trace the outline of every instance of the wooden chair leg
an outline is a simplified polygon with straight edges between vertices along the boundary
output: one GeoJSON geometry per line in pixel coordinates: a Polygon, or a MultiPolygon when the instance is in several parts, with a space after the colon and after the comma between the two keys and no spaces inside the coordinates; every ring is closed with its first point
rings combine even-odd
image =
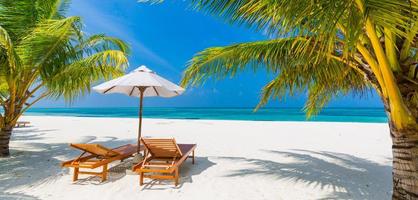
{"type": "Polygon", "coordinates": [[[107,170],[108,165],[106,163],[104,166],[103,164],[102,178],[102,182],[106,181],[107,179],[107,172],[108,168],[107,170]]]}
{"type": "Polygon", "coordinates": [[[192,154],[192,164],[195,164],[195,151],[193,149],[192,154]]]}
{"type": "Polygon", "coordinates": [[[143,184],[144,174],[142,171],[140,174],[139,183],[141,187],[143,184]]]}
{"type": "Polygon", "coordinates": [[[178,186],[179,182],[179,170],[180,169],[176,168],[175,173],[174,177],[175,175],[175,186],[178,186]]]}
{"type": "Polygon", "coordinates": [[[78,180],[79,168],[77,167],[74,168],[73,181],[77,181],[78,180]]]}

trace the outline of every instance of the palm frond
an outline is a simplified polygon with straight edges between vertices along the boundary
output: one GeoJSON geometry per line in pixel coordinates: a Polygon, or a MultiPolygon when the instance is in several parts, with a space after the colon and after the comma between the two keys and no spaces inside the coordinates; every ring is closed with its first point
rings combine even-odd
{"type": "Polygon", "coordinates": [[[9,31],[10,38],[17,44],[20,39],[26,35],[30,30],[36,26],[36,24],[39,20],[37,9],[36,7],[37,1],[27,1],[5,0],[0,0],[0,26],[9,31]]]}
{"type": "Polygon", "coordinates": [[[222,47],[209,48],[201,52],[191,60],[184,74],[182,81],[182,86],[191,85],[198,85],[202,83],[210,77],[223,78],[236,75],[236,73],[244,70],[249,67],[255,70],[262,68],[276,75],[276,78],[264,87],[259,106],[265,105],[271,97],[280,99],[288,94],[293,95],[303,93],[308,90],[308,100],[306,106],[309,115],[316,113],[319,109],[327,103],[330,98],[342,94],[346,94],[350,91],[355,91],[359,93],[363,93],[368,90],[369,86],[363,76],[343,62],[339,59],[318,57],[318,60],[313,60],[314,55],[310,53],[322,54],[322,52],[313,50],[305,51],[306,49],[315,48],[315,46],[306,46],[306,38],[295,37],[297,38],[285,38],[266,41],[246,43],[222,47]]]}
{"type": "Polygon", "coordinates": [[[263,88],[260,102],[257,108],[258,108],[264,105],[271,99],[285,100],[283,98],[288,95],[302,94],[307,93],[307,100],[304,109],[306,112],[308,117],[315,115],[333,98],[346,95],[351,92],[361,96],[368,93],[371,88],[364,79],[364,78],[351,68],[348,67],[344,64],[334,60],[329,61],[325,61],[319,64],[308,66],[308,67],[301,65],[287,67],[283,67],[275,79],[270,82],[263,88]]]}
{"type": "MultiPolygon", "coordinates": [[[[8,97],[9,93],[9,89],[8,84],[6,78],[6,76],[0,76],[0,102],[4,102],[8,97]]],[[[3,106],[2,104],[1,106],[3,106]]]]}
{"type": "Polygon", "coordinates": [[[90,91],[91,84],[103,78],[108,79],[122,75],[128,61],[124,52],[116,50],[107,50],[92,55],[76,61],[66,66],[61,68],[62,70],[58,71],[54,74],[42,78],[45,85],[51,96],[56,98],[63,97],[70,102],[78,97],[78,96],[90,91]]]}
{"type": "Polygon", "coordinates": [[[222,17],[231,23],[244,24],[255,29],[269,34],[274,37],[303,36],[315,37],[315,50],[319,50],[327,54],[331,53],[337,48],[336,44],[341,43],[343,48],[341,51],[346,59],[356,51],[356,44],[365,34],[363,29],[364,25],[364,21],[368,18],[372,18],[376,25],[387,28],[399,36],[405,36],[418,15],[418,6],[403,0],[369,0],[365,1],[365,12],[361,12],[355,1],[349,0],[318,0],[314,1],[298,0],[219,0],[215,1],[207,0],[193,0],[193,8],[205,11],[211,14],[222,17]]]}
{"type": "MultiPolygon", "coordinates": [[[[193,0],[192,4],[195,9],[205,11],[214,15],[223,17],[228,21],[232,23],[246,24],[250,26],[254,26],[258,29],[263,31],[266,29],[276,33],[278,31],[286,34],[290,31],[294,30],[303,34],[305,30],[309,30],[309,32],[318,33],[314,30],[322,31],[333,30],[337,23],[348,25],[346,20],[347,16],[355,13],[359,13],[359,9],[353,0],[317,0],[313,1],[299,0],[219,0],[215,1],[207,0],[193,0]]],[[[376,23],[383,26],[386,25],[398,29],[400,29],[395,26],[406,27],[410,25],[410,16],[416,16],[418,12],[418,8],[417,4],[402,0],[364,0],[366,13],[362,14],[357,14],[357,18],[370,17],[376,19],[376,23]]]]}
{"type": "Polygon", "coordinates": [[[111,49],[117,49],[121,51],[129,54],[130,52],[130,48],[125,42],[120,39],[102,34],[97,34],[91,36],[86,39],[83,39],[83,42],[76,46],[76,49],[80,49],[84,51],[86,50],[92,52],[97,52],[102,50],[111,49]]]}
{"type": "Polygon", "coordinates": [[[89,91],[91,84],[95,81],[121,75],[128,63],[127,56],[129,49],[128,45],[119,39],[101,34],[86,37],[82,32],[82,25],[79,17],[64,17],[69,0],[22,0],[18,1],[8,0],[0,0],[0,50],[0,61],[2,73],[0,75],[0,94],[5,98],[9,98],[11,109],[21,109],[24,105],[29,106],[45,97],[63,97],[70,102],[79,96],[89,91]],[[29,104],[24,104],[32,95],[42,89],[42,94],[29,104]],[[21,67],[12,70],[15,74],[2,72],[12,68],[14,59],[21,67]],[[10,90],[3,94],[1,88],[10,90]],[[12,81],[4,81],[12,78],[12,81]]]}
{"type": "Polygon", "coordinates": [[[6,53],[2,56],[3,58],[4,59],[0,59],[1,65],[2,66],[0,70],[4,73],[11,74],[16,68],[19,63],[18,57],[16,54],[13,43],[8,33],[4,28],[0,26],[0,48],[2,53],[6,53]]]}
{"type": "Polygon", "coordinates": [[[197,85],[201,83],[211,76],[215,76],[217,78],[223,78],[229,75],[233,76],[236,72],[244,70],[248,66],[255,68],[262,67],[261,64],[265,66],[269,71],[278,72],[279,65],[284,64],[288,61],[288,55],[291,54],[296,57],[305,53],[302,47],[305,44],[306,38],[286,38],[282,39],[238,44],[225,47],[219,47],[209,48],[197,54],[189,63],[182,80],[182,85],[197,85]]]}
{"type": "Polygon", "coordinates": [[[32,33],[22,39],[20,43],[16,48],[19,55],[22,61],[26,64],[24,65],[29,67],[34,68],[45,66],[45,62],[55,62],[51,60],[64,60],[67,52],[68,47],[71,46],[70,41],[76,37],[78,30],[74,28],[81,18],[77,17],[70,17],[65,19],[53,20],[47,20],[41,23],[34,29],[32,33]]]}
{"type": "Polygon", "coordinates": [[[38,0],[35,5],[36,7],[37,12],[37,16],[39,16],[40,20],[44,20],[45,19],[47,20],[52,19],[56,19],[62,16],[59,14],[66,8],[66,4],[68,4],[68,1],[66,0],[44,0],[40,1],[38,0]]]}

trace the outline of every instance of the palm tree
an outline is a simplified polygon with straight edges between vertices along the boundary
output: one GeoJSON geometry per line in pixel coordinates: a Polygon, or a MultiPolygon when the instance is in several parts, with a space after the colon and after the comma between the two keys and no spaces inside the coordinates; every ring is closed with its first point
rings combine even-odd
{"type": "Polygon", "coordinates": [[[225,18],[228,22],[242,24],[268,35],[271,39],[265,41],[251,42],[222,47],[212,47],[199,52],[190,62],[182,80],[183,85],[198,85],[210,77],[222,78],[233,75],[249,67],[255,70],[266,69],[276,77],[262,89],[262,96],[259,106],[264,105],[270,98],[283,98],[287,93],[294,94],[307,91],[309,96],[305,106],[308,116],[315,114],[333,97],[353,91],[361,94],[373,87],[380,96],[388,117],[393,146],[393,199],[418,199],[418,52],[418,0],[242,0],[193,0],[194,8],[225,18]]]}
{"type": "Polygon", "coordinates": [[[55,98],[64,97],[68,102],[72,102],[75,98],[89,91],[92,83],[102,78],[107,79],[121,74],[127,63],[128,46],[119,39],[102,35],[85,36],[81,30],[82,26],[79,17],[65,17],[64,13],[69,1],[51,0],[0,0],[0,105],[4,108],[0,116],[0,157],[9,156],[9,142],[13,127],[20,116],[29,108],[43,98],[55,98]]]}

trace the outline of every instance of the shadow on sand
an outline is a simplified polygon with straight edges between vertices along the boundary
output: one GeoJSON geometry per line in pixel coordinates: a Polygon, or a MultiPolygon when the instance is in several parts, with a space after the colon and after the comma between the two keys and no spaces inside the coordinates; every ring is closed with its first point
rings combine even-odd
{"type": "Polygon", "coordinates": [[[276,151],[268,150],[267,153],[275,154],[279,156],[291,158],[293,162],[277,162],[269,160],[257,159],[250,159],[239,157],[220,157],[220,159],[228,159],[252,164],[254,167],[232,171],[231,173],[225,176],[231,177],[257,175],[266,176],[291,182],[304,184],[308,187],[332,188],[333,193],[321,199],[380,199],[378,200],[390,199],[392,185],[391,184],[391,166],[387,165],[383,165],[361,158],[346,154],[332,152],[300,150],[280,151],[276,151]]]}
{"type": "MultiPolygon", "coordinates": [[[[331,188],[332,193],[322,199],[390,199],[391,187],[391,166],[378,164],[369,160],[346,154],[332,152],[299,150],[279,151],[267,150],[264,152],[280,157],[290,157],[291,162],[282,162],[269,160],[240,157],[218,157],[222,159],[232,160],[238,164],[242,163],[250,167],[233,171],[225,176],[233,177],[257,175],[304,184],[309,187],[331,188]]],[[[11,158],[0,158],[0,199],[11,200],[18,199],[29,200],[38,199],[37,197],[29,196],[23,192],[25,188],[36,186],[43,183],[53,183],[63,176],[68,174],[70,170],[59,167],[62,160],[77,157],[80,152],[69,147],[67,143],[55,143],[49,144],[32,142],[42,137],[45,133],[52,130],[44,130],[20,128],[19,131],[15,131],[12,140],[25,142],[25,148],[20,150],[11,150],[11,158]]],[[[181,171],[180,188],[185,183],[193,183],[193,177],[202,173],[207,169],[216,164],[205,157],[197,157],[195,166],[188,160],[183,164],[181,171]]],[[[132,164],[125,161],[110,168],[109,178],[107,182],[101,183],[92,177],[81,180],[75,184],[104,184],[116,181],[127,175],[122,171],[132,164]]],[[[161,190],[175,187],[171,181],[151,181],[147,179],[142,189],[153,190],[161,190]]],[[[108,147],[115,147],[129,143],[135,143],[135,140],[119,140],[114,137],[102,137],[98,142],[108,147]]],[[[79,142],[90,142],[96,138],[95,136],[86,136],[79,142]]]]}
{"type": "Polygon", "coordinates": [[[25,141],[42,139],[45,137],[43,137],[47,132],[56,131],[56,129],[41,130],[37,128],[34,128],[30,126],[26,127],[15,128],[13,131],[12,140],[15,141],[25,141]]]}
{"type": "MultiPolygon", "coordinates": [[[[35,197],[29,196],[24,193],[25,188],[32,187],[45,183],[53,183],[61,177],[69,173],[69,169],[63,169],[60,165],[62,159],[70,159],[77,156],[82,152],[69,147],[68,143],[53,143],[49,144],[33,142],[34,140],[41,139],[45,133],[52,130],[44,130],[34,129],[30,127],[26,127],[13,131],[12,141],[25,142],[25,148],[17,150],[15,149],[11,149],[11,156],[8,158],[0,158],[0,199],[12,200],[15,199],[38,199],[35,197]],[[14,191],[10,193],[8,190],[14,191]]],[[[130,140],[118,140],[113,137],[106,137],[98,143],[108,147],[115,147],[129,143],[133,143],[136,141],[130,140]]],[[[109,173],[110,177],[109,180],[114,181],[123,178],[117,173],[109,173]],[[118,177],[117,179],[112,174],[118,177]]],[[[80,142],[90,142],[96,138],[95,136],[86,136],[81,139],[80,142]]]]}
{"type": "MultiPolygon", "coordinates": [[[[24,193],[25,188],[32,187],[45,183],[55,183],[59,178],[72,172],[67,168],[61,168],[60,164],[63,160],[75,158],[81,153],[81,151],[71,148],[68,143],[52,143],[50,144],[33,142],[43,138],[46,133],[53,130],[42,130],[31,127],[23,127],[13,131],[12,141],[24,142],[24,148],[15,149],[11,148],[11,157],[7,158],[0,158],[0,199],[10,200],[19,199],[38,199],[37,197],[29,196],[24,193]]],[[[96,176],[85,175],[81,175],[79,180],[73,184],[81,185],[90,184],[99,185],[117,181],[126,176],[126,169],[131,169],[132,165],[132,159],[128,159],[123,162],[113,162],[109,169],[108,180],[104,182],[100,182],[100,178],[96,176]]],[[[193,176],[201,173],[206,169],[215,164],[203,157],[196,157],[196,164],[192,165],[190,159],[185,162],[181,169],[181,183],[189,182],[193,182],[193,176]]],[[[115,137],[102,137],[98,138],[94,136],[86,136],[79,138],[79,143],[88,143],[90,142],[99,143],[107,147],[113,148],[119,146],[130,143],[136,143],[136,140],[119,140],[115,137]]],[[[154,189],[152,186],[156,184],[173,184],[170,182],[161,182],[151,181],[143,188],[154,189]]]]}
{"type": "Polygon", "coordinates": [[[0,199],[5,200],[40,200],[39,198],[32,196],[21,193],[15,193],[11,194],[7,193],[0,193],[0,199]]]}
{"type": "Polygon", "coordinates": [[[183,164],[180,169],[180,182],[178,186],[174,186],[174,181],[166,180],[158,180],[144,179],[144,184],[141,188],[141,190],[164,190],[168,189],[167,186],[172,189],[176,188],[180,188],[182,187],[184,183],[193,183],[193,177],[200,174],[206,170],[214,165],[215,165],[215,163],[210,161],[207,157],[195,157],[195,164],[193,165],[190,160],[191,159],[187,159],[183,164]],[[157,186],[164,186],[162,187],[155,187],[157,186]]]}

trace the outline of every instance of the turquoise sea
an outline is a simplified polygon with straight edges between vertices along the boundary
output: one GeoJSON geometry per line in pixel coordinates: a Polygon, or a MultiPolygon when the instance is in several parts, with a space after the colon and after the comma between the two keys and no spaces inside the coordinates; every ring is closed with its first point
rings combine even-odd
{"type": "MultiPolygon", "coordinates": [[[[253,112],[253,108],[168,108],[144,107],[144,118],[151,118],[178,119],[198,119],[221,120],[243,120],[266,121],[314,121],[337,122],[371,122],[386,123],[387,119],[383,108],[326,108],[317,116],[311,119],[307,120],[304,112],[299,108],[265,108],[261,109],[256,112],[253,112]]],[[[65,116],[88,117],[110,117],[133,118],[137,118],[138,114],[138,108],[123,107],[125,108],[33,108],[28,110],[24,115],[51,116],[65,116]]]]}

